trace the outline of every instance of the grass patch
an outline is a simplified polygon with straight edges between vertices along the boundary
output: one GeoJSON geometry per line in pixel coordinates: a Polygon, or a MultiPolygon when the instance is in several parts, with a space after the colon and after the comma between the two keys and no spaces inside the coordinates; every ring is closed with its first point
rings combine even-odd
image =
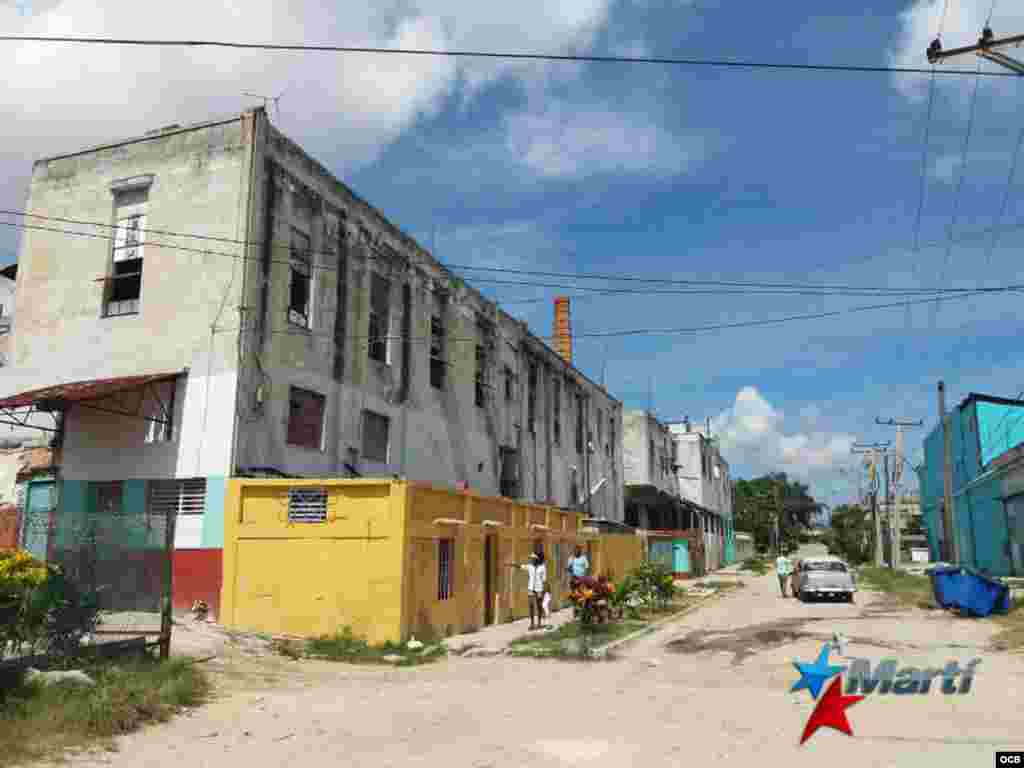
{"type": "Polygon", "coordinates": [[[68,684],[46,686],[22,681],[0,693],[0,766],[14,765],[51,756],[64,750],[99,743],[109,748],[113,737],[134,731],[148,723],[166,721],[182,708],[195,706],[206,700],[210,690],[206,677],[196,665],[181,659],[160,662],[148,657],[87,665],[82,668],[97,684],[90,688],[68,684]]]}
{"type": "Polygon", "coordinates": [[[418,649],[409,649],[406,644],[389,642],[374,646],[352,633],[351,629],[347,627],[333,636],[326,636],[306,641],[304,646],[279,641],[274,646],[279,653],[295,658],[303,657],[352,663],[381,664],[387,663],[397,666],[414,666],[439,660],[447,655],[445,648],[439,643],[432,644],[424,643],[423,647],[418,649]]]}
{"type": "Polygon", "coordinates": [[[929,577],[909,574],[903,571],[883,567],[867,566],[858,570],[858,585],[870,590],[882,592],[896,598],[905,604],[923,608],[934,608],[934,601],[932,585],[929,577]]]}
{"type": "Polygon", "coordinates": [[[513,656],[577,659],[588,657],[590,649],[610,643],[649,625],[649,621],[629,619],[594,625],[587,630],[577,621],[569,622],[550,632],[538,632],[520,637],[510,643],[509,654],[513,656]]]}
{"type": "Polygon", "coordinates": [[[751,557],[744,560],[741,566],[741,570],[753,572],[757,575],[764,575],[769,571],[770,567],[766,559],[759,557],[751,557]]]}
{"type": "Polygon", "coordinates": [[[1010,611],[1006,614],[993,616],[995,622],[1001,626],[1001,630],[993,639],[996,646],[1009,650],[1017,650],[1024,649],[1024,597],[1018,597],[1011,602],[1010,611]]]}

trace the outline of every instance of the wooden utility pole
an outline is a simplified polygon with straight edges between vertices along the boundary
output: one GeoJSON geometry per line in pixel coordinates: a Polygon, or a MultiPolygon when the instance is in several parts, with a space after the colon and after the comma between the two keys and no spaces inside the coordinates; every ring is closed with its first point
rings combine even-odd
{"type": "Polygon", "coordinates": [[[891,562],[893,568],[898,567],[901,553],[901,524],[898,500],[897,476],[901,475],[902,463],[906,461],[903,451],[902,429],[906,427],[918,427],[923,426],[924,421],[900,420],[891,418],[887,420],[876,418],[876,424],[884,426],[895,426],[897,430],[897,449],[895,455],[895,463],[893,470],[894,499],[892,504],[888,504],[888,491],[887,495],[887,509],[889,509],[892,547],[891,551],[892,555],[891,562]]]}
{"type": "Polygon", "coordinates": [[[927,59],[932,64],[936,64],[958,56],[973,54],[995,63],[1020,75],[1024,75],[1024,63],[1017,60],[1003,53],[999,49],[1011,46],[1018,47],[1024,42],[1024,35],[1019,35],[996,39],[990,27],[986,25],[977,43],[970,45],[944,51],[938,37],[933,41],[927,50],[927,59]]]}
{"type": "MultiPolygon", "coordinates": [[[[874,523],[874,559],[876,567],[881,567],[883,563],[882,534],[881,521],[878,507],[877,478],[876,482],[872,484],[871,490],[872,504],[872,511],[874,523]]],[[[884,443],[876,443],[868,445],[855,443],[852,449],[852,453],[871,454],[877,470],[877,456],[879,452],[885,452],[890,444],[888,441],[884,443]]]]}
{"type": "Polygon", "coordinates": [[[943,551],[943,558],[956,564],[960,562],[959,543],[956,535],[954,501],[952,487],[952,444],[951,419],[947,417],[945,405],[945,389],[943,380],[938,382],[938,403],[940,423],[942,427],[943,447],[943,551]]]}

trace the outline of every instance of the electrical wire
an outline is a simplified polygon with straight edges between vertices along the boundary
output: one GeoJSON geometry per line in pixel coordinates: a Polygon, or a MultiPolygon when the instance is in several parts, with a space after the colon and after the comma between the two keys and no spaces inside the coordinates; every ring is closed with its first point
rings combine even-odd
{"type": "MultiPolygon", "coordinates": [[[[976,288],[901,288],[889,286],[860,286],[845,284],[815,284],[783,282],[701,280],[660,278],[648,278],[627,274],[572,273],[443,263],[437,265],[447,270],[478,271],[544,277],[556,277],[577,280],[598,280],[641,283],[654,285],[715,286],[734,288],[784,289],[818,291],[829,291],[838,296],[847,291],[853,295],[927,295],[943,293],[965,293],[976,288]]],[[[145,239],[144,245],[201,255],[228,258],[246,261],[263,261],[263,256],[252,256],[145,239]]],[[[149,228],[144,228],[144,235],[154,234],[231,244],[261,246],[262,242],[149,228]]],[[[38,225],[0,221],[0,225],[21,229],[49,232],[109,241],[111,235],[38,225]]],[[[0,209],[1,214],[116,230],[117,226],[109,223],[49,216],[5,209],[0,209]]],[[[320,271],[337,271],[337,266],[314,264],[310,268],[320,271]]],[[[336,258],[338,254],[322,251],[308,251],[309,255],[336,258]]],[[[271,263],[291,265],[290,259],[271,259],[271,263]]],[[[271,247],[290,249],[291,245],[271,242],[271,247]]],[[[486,278],[472,278],[479,282],[485,282],[486,278]]],[[[547,283],[535,287],[549,287],[547,283]]],[[[557,285],[557,288],[574,287],[557,285]]],[[[525,282],[515,284],[532,285],[525,282]]]]}
{"type": "MultiPolygon", "coordinates": [[[[217,47],[249,50],[383,54],[437,57],[472,58],[565,62],[670,65],[677,66],[860,73],[907,74],[931,74],[931,69],[874,65],[813,64],[668,57],[628,57],[603,55],[519,53],[457,50],[302,44],[247,43],[209,40],[113,38],[58,36],[22,36],[0,35],[0,42],[17,42],[58,43],[169,47],[217,47]]],[[[966,70],[939,70],[940,74],[974,76],[974,72],[966,70]]],[[[995,77],[1018,77],[1014,72],[990,71],[985,75],[995,77]]]]}
{"type": "MultiPolygon", "coordinates": [[[[981,81],[980,77],[975,80],[970,102],[968,117],[961,153],[958,181],[954,196],[948,235],[948,242],[946,253],[945,275],[949,273],[952,263],[953,241],[957,219],[959,214],[959,205],[964,181],[966,177],[969,148],[976,116],[977,99],[980,89],[981,81]]],[[[938,306],[932,309],[932,329],[934,330],[937,324],[938,306]]],[[[979,75],[982,71],[982,60],[979,59],[977,71],[979,75]]]]}
{"type": "MultiPolygon", "coordinates": [[[[649,328],[573,333],[573,339],[591,339],[667,335],[683,335],[782,324],[799,321],[821,319],[869,311],[904,307],[908,303],[915,305],[968,298],[978,293],[1006,294],[1024,290],[1024,285],[986,289],[976,289],[966,293],[879,304],[861,305],[832,311],[747,321],[681,328],[660,329],[649,328]]],[[[345,336],[348,341],[368,341],[372,338],[376,341],[388,340],[418,342],[431,342],[431,336],[408,336],[394,335],[372,336],[366,334],[345,336]]],[[[337,339],[333,334],[318,333],[299,327],[293,329],[275,329],[267,332],[276,335],[296,335],[337,339]]],[[[479,343],[479,336],[466,337],[445,337],[450,342],[479,343]]],[[[545,341],[554,340],[555,336],[535,336],[545,341]]],[[[231,332],[242,330],[241,328],[225,328],[218,331],[231,332]]]]}

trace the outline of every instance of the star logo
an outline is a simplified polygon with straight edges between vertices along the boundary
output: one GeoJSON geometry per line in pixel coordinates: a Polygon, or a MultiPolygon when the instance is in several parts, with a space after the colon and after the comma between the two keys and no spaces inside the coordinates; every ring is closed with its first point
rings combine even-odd
{"type": "Polygon", "coordinates": [[[800,743],[802,746],[820,727],[829,727],[851,736],[852,730],[844,710],[866,697],[862,695],[850,696],[842,696],[842,676],[833,681],[823,696],[818,702],[805,727],[800,743]]]}
{"type": "Polygon", "coordinates": [[[843,671],[845,667],[828,665],[828,658],[830,646],[826,643],[823,647],[815,663],[811,664],[802,663],[794,661],[793,663],[801,677],[791,688],[791,693],[803,689],[808,689],[813,699],[817,699],[825,682],[838,673],[843,671]]]}

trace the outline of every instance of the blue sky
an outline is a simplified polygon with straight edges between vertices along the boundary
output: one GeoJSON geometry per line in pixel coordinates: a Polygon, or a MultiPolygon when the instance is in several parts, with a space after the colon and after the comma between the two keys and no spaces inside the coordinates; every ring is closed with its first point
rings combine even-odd
{"type": "MultiPolygon", "coordinates": [[[[997,285],[1018,282],[1014,256],[1024,233],[1018,182],[1013,185],[998,241],[968,236],[995,225],[1020,124],[1021,92],[1016,82],[982,80],[965,165],[961,164],[974,77],[935,78],[920,249],[914,250],[929,76],[709,69],[615,64],[532,64],[386,57],[11,46],[0,53],[21,76],[1,86],[0,203],[20,209],[32,158],[168,124],[230,113],[252,102],[241,91],[283,95],[274,122],[446,263],[554,271],[618,273],[658,279],[753,280],[901,287],[997,285]]],[[[935,382],[944,377],[952,404],[973,390],[1011,397],[1024,389],[1024,373],[1014,355],[1019,297],[1010,294],[944,303],[938,313],[919,307],[704,334],[576,341],[577,364],[632,407],[646,407],[651,379],[655,410],[666,419],[713,419],[737,477],[780,468],[808,480],[818,497],[840,503],[854,486],[850,440],[890,439],[893,431],[874,425],[875,416],[935,419],[935,382]]],[[[128,2],[68,1],[0,6],[0,21],[16,33],[199,36],[257,41],[748,59],[768,61],[926,66],[923,50],[939,26],[940,4],[848,3],[610,2],[603,0],[525,0],[501,11],[458,0],[430,3],[404,0],[367,7],[260,0],[214,10],[188,0],[154,12],[141,27],[128,2]]],[[[608,295],[573,302],[573,327],[578,333],[637,328],[680,328],[826,311],[897,298],[736,295],[608,295]]],[[[468,279],[546,336],[557,290],[485,283],[483,277],[571,283],[556,279],[466,272],[468,279]]],[[[992,1],[952,3],[942,37],[948,48],[976,39],[992,1]]],[[[1024,30],[1024,13],[1004,3],[991,17],[998,35],[1024,30]]],[[[0,231],[0,260],[11,261],[18,234],[0,231]]],[[[913,455],[925,433],[922,428],[907,441],[913,455]]]]}

